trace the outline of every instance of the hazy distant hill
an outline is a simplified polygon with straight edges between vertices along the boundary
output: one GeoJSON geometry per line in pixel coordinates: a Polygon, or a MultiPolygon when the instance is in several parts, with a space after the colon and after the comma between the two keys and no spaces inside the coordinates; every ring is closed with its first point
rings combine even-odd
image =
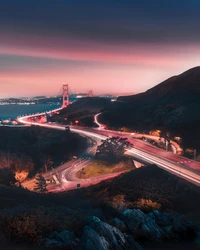
{"type": "Polygon", "coordinates": [[[172,77],[145,92],[140,94],[129,96],[122,96],[118,98],[118,102],[114,103],[109,111],[104,113],[101,120],[111,126],[128,126],[134,129],[145,130],[161,127],[178,131],[181,133],[187,131],[187,132],[192,131],[200,134],[200,71],[200,67],[195,67],[177,76],[172,77]]]}

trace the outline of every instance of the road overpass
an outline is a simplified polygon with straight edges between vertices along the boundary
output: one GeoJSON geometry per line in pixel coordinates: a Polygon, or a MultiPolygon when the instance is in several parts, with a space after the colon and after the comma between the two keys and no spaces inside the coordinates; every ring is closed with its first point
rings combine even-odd
{"type": "MultiPolygon", "coordinates": [[[[171,152],[167,152],[162,149],[157,148],[143,141],[133,138],[130,134],[121,132],[120,134],[116,131],[109,131],[102,129],[89,128],[76,126],[70,126],[70,130],[75,133],[82,135],[87,136],[95,140],[103,140],[111,136],[115,136],[126,137],[128,141],[132,143],[134,147],[126,152],[126,154],[144,162],[154,164],[163,169],[200,187],[200,163],[178,155],[172,154],[171,152]]],[[[56,124],[43,124],[31,122],[29,120],[30,116],[22,117],[17,119],[24,124],[35,125],[48,128],[61,130],[65,130],[65,126],[56,124]]]]}

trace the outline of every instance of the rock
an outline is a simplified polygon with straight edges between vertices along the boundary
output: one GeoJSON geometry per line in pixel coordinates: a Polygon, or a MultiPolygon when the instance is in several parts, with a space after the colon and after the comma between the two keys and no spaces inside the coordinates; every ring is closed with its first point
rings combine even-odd
{"type": "Polygon", "coordinates": [[[76,249],[77,245],[78,245],[79,239],[77,238],[76,237],[74,233],[67,230],[63,230],[65,231],[59,232],[56,231],[51,233],[48,238],[42,240],[43,243],[46,248],[55,249],[64,248],[68,248],[66,249],[72,250],[76,249]]]}
{"type": "Polygon", "coordinates": [[[181,216],[173,216],[172,227],[173,232],[180,238],[185,239],[194,239],[196,236],[196,232],[197,228],[196,227],[192,222],[181,216]]]}
{"type": "Polygon", "coordinates": [[[62,243],[64,242],[60,242],[56,240],[47,238],[42,240],[41,239],[42,246],[43,244],[45,248],[50,249],[62,249],[60,248],[64,247],[66,246],[62,243]]]}
{"type": "Polygon", "coordinates": [[[156,210],[148,214],[144,214],[141,210],[137,209],[130,210],[130,209],[123,212],[124,221],[128,228],[135,236],[149,239],[150,240],[173,239],[182,239],[187,240],[194,239],[198,230],[196,226],[191,222],[184,217],[179,215],[175,215],[171,216],[165,213],[161,213],[156,210]]]}
{"type": "Polygon", "coordinates": [[[114,218],[112,221],[112,225],[116,227],[118,229],[123,232],[127,231],[127,228],[124,222],[118,218],[114,218]]]}
{"type": "Polygon", "coordinates": [[[104,237],[111,247],[112,248],[117,250],[122,248],[121,247],[121,246],[125,246],[126,240],[122,232],[116,228],[106,223],[101,221],[96,217],[93,216],[90,222],[90,225],[99,235],[104,237]]]}
{"type": "Polygon", "coordinates": [[[170,238],[174,238],[173,229],[172,231],[172,226],[170,225],[168,226],[166,226],[162,227],[163,233],[164,231],[165,238],[170,239],[170,238]]]}
{"type": "Polygon", "coordinates": [[[125,210],[123,214],[124,218],[124,221],[127,226],[134,235],[138,237],[146,238],[150,240],[158,240],[165,237],[164,232],[156,223],[154,215],[151,213],[146,215],[139,209],[134,209],[132,210],[128,209],[130,210],[125,210]]]}
{"type": "Polygon", "coordinates": [[[154,210],[152,214],[153,214],[154,217],[156,222],[160,227],[164,227],[168,226],[172,224],[173,218],[167,214],[165,213],[161,213],[157,210],[154,210]]]}
{"type": "Polygon", "coordinates": [[[156,224],[155,220],[147,215],[145,220],[142,224],[140,230],[139,228],[138,233],[137,231],[138,236],[150,239],[151,240],[158,240],[162,238],[164,238],[164,233],[162,229],[156,224]]]}
{"type": "Polygon", "coordinates": [[[137,234],[138,231],[142,224],[144,223],[146,216],[140,209],[136,209],[130,210],[132,209],[128,209],[123,212],[124,221],[127,226],[133,234],[137,234]]]}
{"type": "Polygon", "coordinates": [[[198,232],[196,237],[195,239],[195,243],[200,249],[200,232],[198,232]]]}
{"type": "Polygon", "coordinates": [[[79,250],[93,249],[112,250],[112,249],[119,250],[140,250],[141,248],[138,243],[136,243],[134,239],[126,234],[123,234],[120,230],[115,227],[103,222],[98,218],[94,216],[93,216],[89,222],[89,226],[84,229],[84,233],[81,239],[81,241],[79,245],[79,250]]]}
{"type": "Polygon", "coordinates": [[[155,220],[156,224],[162,229],[163,233],[163,237],[168,239],[170,238],[174,238],[172,227],[172,224],[171,226],[173,219],[169,215],[165,213],[161,213],[157,210],[155,210],[147,215],[149,216],[147,217],[150,217],[155,220]]]}
{"type": "Polygon", "coordinates": [[[100,237],[96,232],[96,231],[91,228],[92,227],[86,226],[84,229],[82,237],[80,242],[78,246],[78,250],[109,250],[109,245],[107,241],[106,241],[104,237],[100,237]]]}

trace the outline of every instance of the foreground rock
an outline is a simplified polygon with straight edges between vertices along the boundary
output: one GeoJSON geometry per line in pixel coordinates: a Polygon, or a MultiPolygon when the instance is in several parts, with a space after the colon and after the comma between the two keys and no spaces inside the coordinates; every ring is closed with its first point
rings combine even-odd
{"type": "Polygon", "coordinates": [[[112,221],[112,225],[117,228],[122,232],[126,232],[127,230],[127,228],[124,222],[118,218],[114,218],[112,221]]]}
{"type": "Polygon", "coordinates": [[[129,230],[133,233],[134,236],[144,238],[152,241],[156,240],[169,239],[182,239],[187,240],[194,239],[196,235],[196,227],[190,221],[186,219],[182,216],[175,215],[171,216],[167,214],[158,212],[157,210],[147,214],[145,214],[139,209],[128,209],[123,212],[124,221],[129,230]]]}
{"type": "Polygon", "coordinates": [[[193,224],[193,223],[182,216],[178,215],[170,215],[165,213],[161,213],[156,210],[147,214],[143,213],[140,209],[128,209],[123,212],[121,220],[117,218],[112,220],[113,226],[100,220],[98,217],[93,216],[84,228],[82,236],[80,240],[74,235],[74,233],[67,230],[60,232],[54,232],[50,234],[48,238],[42,240],[43,245],[48,249],[87,250],[142,250],[141,246],[134,240],[145,240],[153,242],[165,242],[165,240],[171,240],[175,242],[184,242],[184,240],[192,240],[199,247],[200,241],[199,227],[193,224]]]}
{"type": "Polygon", "coordinates": [[[79,245],[78,248],[80,250],[113,250],[111,249],[120,250],[140,250],[141,248],[137,242],[131,237],[127,235],[122,233],[121,231],[114,227],[102,221],[96,217],[92,217],[91,221],[89,222],[89,226],[88,226],[84,228],[84,232],[79,245]]]}
{"type": "Polygon", "coordinates": [[[43,239],[41,243],[43,244],[45,248],[52,249],[62,249],[64,248],[69,250],[73,250],[77,249],[77,246],[79,242],[79,241],[78,237],[77,239],[74,233],[67,230],[65,230],[61,232],[56,232],[56,231],[51,233],[48,238],[43,239]]]}

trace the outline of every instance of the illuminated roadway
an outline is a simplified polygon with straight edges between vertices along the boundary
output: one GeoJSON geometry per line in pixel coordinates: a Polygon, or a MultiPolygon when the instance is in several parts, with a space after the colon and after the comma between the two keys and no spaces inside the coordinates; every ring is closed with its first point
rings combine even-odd
{"type": "MultiPolygon", "coordinates": [[[[91,138],[98,143],[102,140],[106,139],[110,136],[115,136],[126,137],[128,141],[132,143],[134,147],[126,151],[126,154],[131,156],[136,159],[140,160],[147,163],[155,164],[159,167],[188,181],[200,187],[200,163],[181,156],[179,156],[155,147],[147,143],[137,139],[133,138],[130,133],[125,133],[113,131],[105,130],[101,127],[97,129],[75,126],[70,126],[71,131],[91,138]]],[[[62,171],[62,175],[61,179],[62,181],[63,189],[71,189],[75,188],[74,184],[77,184],[81,182],[81,186],[86,186],[97,183],[105,179],[111,178],[119,174],[115,174],[97,177],[85,180],[81,179],[77,180],[74,179],[74,173],[85,166],[90,163],[85,161],[85,162],[80,163],[79,167],[74,165],[62,171]]],[[[26,124],[37,125],[44,127],[56,129],[61,130],[65,130],[65,126],[56,124],[43,124],[32,122],[26,120],[31,116],[26,117],[18,118],[19,122],[26,124]]]]}
{"type": "MultiPolygon", "coordinates": [[[[68,162],[63,164],[55,169],[42,174],[46,180],[52,179],[52,176],[56,176],[56,178],[60,183],[50,183],[47,187],[48,192],[58,192],[66,190],[76,189],[78,184],[81,187],[85,187],[93,185],[107,179],[113,178],[121,174],[122,172],[108,174],[90,178],[84,179],[80,179],[76,177],[77,172],[83,168],[84,168],[93,162],[93,157],[95,154],[97,145],[101,143],[101,140],[108,138],[105,136],[96,134],[96,133],[87,132],[71,128],[70,129],[71,131],[88,137],[95,141],[95,145],[90,146],[86,151],[79,156],[79,159],[68,162]]],[[[60,126],[52,124],[44,124],[28,122],[24,121],[24,118],[18,118],[19,121],[25,124],[34,125],[48,128],[52,128],[60,130],[65,130],[65,126],[60,126]]],[[[33,190],[35,183],[35,179],[24,181],[22,185],[29,190],[33,190]]]]}

